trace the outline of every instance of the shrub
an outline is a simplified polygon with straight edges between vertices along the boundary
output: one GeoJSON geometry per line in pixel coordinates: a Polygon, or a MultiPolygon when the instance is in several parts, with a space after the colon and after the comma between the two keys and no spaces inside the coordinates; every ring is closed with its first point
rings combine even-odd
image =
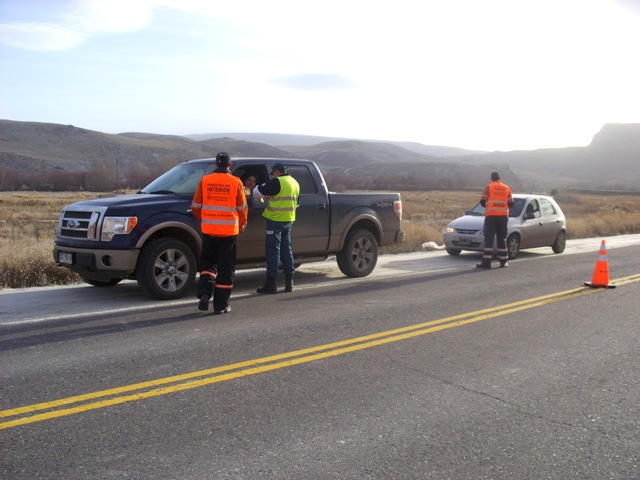
{"type": "MultiPolygon", "coordinates": [[[[80,281],[79,276],[54,263],[52,253],[57,217],[64,206],[73,202],[105,195],[88,192],[0,192],[0,288],[20,288],[74,283],[80,281]]],[[[573,239],[640,233],[640,196],[593,195],[559,193],[557,198],[567,218],[568,238],[573,239]]],[[[443,245],[442,232],[448,223],[462,214],[478,201],[478,192],[425,192],[414,191],[402,193],[404,219],[401,226],[406,233],[405,243],[381,248],[381,253],[402,253],[422,250],[422,244],[429,242],[443,245]]]]}
{"type": "Polygon", "coordinates": [[[79,276],[65,268],[59,267],[54,263],[52,256],[52,244],[43,242],[38,243],[30,242],[20,242],[18,243],[11,243],[9,247],[3,245],[2,250],[11,254],[0,256],[0,288],[24,288],[36,286],[61,285],[80,281],[79,276]]]}

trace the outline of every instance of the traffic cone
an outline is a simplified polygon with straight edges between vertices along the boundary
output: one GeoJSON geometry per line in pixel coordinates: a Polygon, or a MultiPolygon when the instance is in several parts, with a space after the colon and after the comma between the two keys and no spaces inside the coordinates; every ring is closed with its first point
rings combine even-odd
{"type": "Polygon", "coordinates": [[[593,288],[614,288],[617,286],[609,283],[609,275],[605,241],[602,240],[596,265],[591,282],[585,282],[584,284],[593,288]]]}

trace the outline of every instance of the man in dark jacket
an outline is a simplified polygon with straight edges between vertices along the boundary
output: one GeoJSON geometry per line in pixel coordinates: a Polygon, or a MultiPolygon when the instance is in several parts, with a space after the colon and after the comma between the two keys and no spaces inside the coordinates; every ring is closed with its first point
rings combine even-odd
{"type": "Polygon", "coordinates": [[[268,294],[277,293],[276,279],[280,262],[282,260],[285,277],[285,291],[290,293],[293,289],[293,275],[295,270],[292,249],[291,230],[296,217],[296,209],[299,203],[300,187],[297,181],[289,175],[283,163],[275,162],[272,167],[273,178],[268,182],[254,188],[253,193],[254,198],[258,200],[263,197],[268,197],[268,202],[262,215],[267,219],[265,243],[265,259],[267,263],[266,279],[264,285],[257,289],[257,293],[268,294]]]}

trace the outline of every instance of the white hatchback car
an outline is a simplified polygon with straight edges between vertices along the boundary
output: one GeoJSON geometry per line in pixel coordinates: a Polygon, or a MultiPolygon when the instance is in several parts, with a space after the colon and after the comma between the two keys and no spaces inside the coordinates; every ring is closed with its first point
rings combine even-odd
{"type": "MultiPolygon", "coordinates": [[[[509,259],[515,259],[521,249],[550,246],[555,253],[563,253],[566,243],[566,223],[564,214],[554,199],[550,196],[531,194],[514,194],[514,207],[509,211],[507,246],[509,259]]],[[[483,231],[485,208],[479,203],[463,216],[456,219],[447,226],[443,234],[446,251],[451,255],[459,255],[462,250],[483,252],[484,248],[484,238],[483,231]]]]}

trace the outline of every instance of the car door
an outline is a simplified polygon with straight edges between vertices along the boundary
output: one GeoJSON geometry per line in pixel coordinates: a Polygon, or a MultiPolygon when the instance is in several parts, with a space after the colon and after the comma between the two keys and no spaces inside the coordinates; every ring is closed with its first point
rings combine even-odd
{"type": "Polygon", "coordinates": [[[293,249],[294,255],[313,256],[326,253],[328,247],[329,233],[330,209],[326,192],[320,189],[308,165],[303,163],[298,165],[287,163],[288,173],[300,184],[300,201],[296,213],[296,220],[292,229],[293,249]]]}
{"type": "Polygon", "coordinates": [[[546,246],[553,245],[562,225],[560,221],[560,215],[554,206],[552,202],[545,198],[540,198],[539,200],[541,213],[540,223],[541,231],[536,246],[546,246]]]}
{"type": "MultiPolygon", "coordinates": [[[[264,243],[265,239],[266,220],[262,215],[266,202],[257,201],[252,197],[251,192],[245,189],[245,191],[248,207],[248,218],[246,230],[240,234],[238,238],[237,249],[237,263],[256,262],[260,262],[264,261],[265,255],[264,243]]],[[[256,183],[259,185],[269,180],[269,174],[267,170],[267,166],[262,162],[254,163],[243,163],[236,167],[232,167],[232,173],[242,179],[244,184],[247,177],[252,176],[256,179],[256,183]]]]}
{"type": "Polygon", "coordinates": [[[541,213],[540,204],[537,199],[531,199],[525,206],[523,210],[523,217],[521,230],[522,234],[521,248],[529,248],[538,246],[542,240],[543,236],[543,230],[541,222],[541,213]]]}
{"type": "MultiPolygon", "coordinates": [[[[326,253],[328,246],[329,219],[330,211],[326,194],[319,189],[308,165],[287,163],[288,173],[300,184],[300,200],[296,213],[296,219],[292,230],[293,250],[294,256],[313,256],[326,253]]],[[[257,201],[248,195],[247,200],[249,208],[247,229],[239,236],[237,254],[237,262],[259,262],[264,261],[265,252],[264,247],[266,219],[262,216],[268,200],[257,201]]],[[[244,163],[232,173],[242,178],[252,175],[256,177],[258,185],[265,182],[270,178],[264,163],[244,163]]]]}

